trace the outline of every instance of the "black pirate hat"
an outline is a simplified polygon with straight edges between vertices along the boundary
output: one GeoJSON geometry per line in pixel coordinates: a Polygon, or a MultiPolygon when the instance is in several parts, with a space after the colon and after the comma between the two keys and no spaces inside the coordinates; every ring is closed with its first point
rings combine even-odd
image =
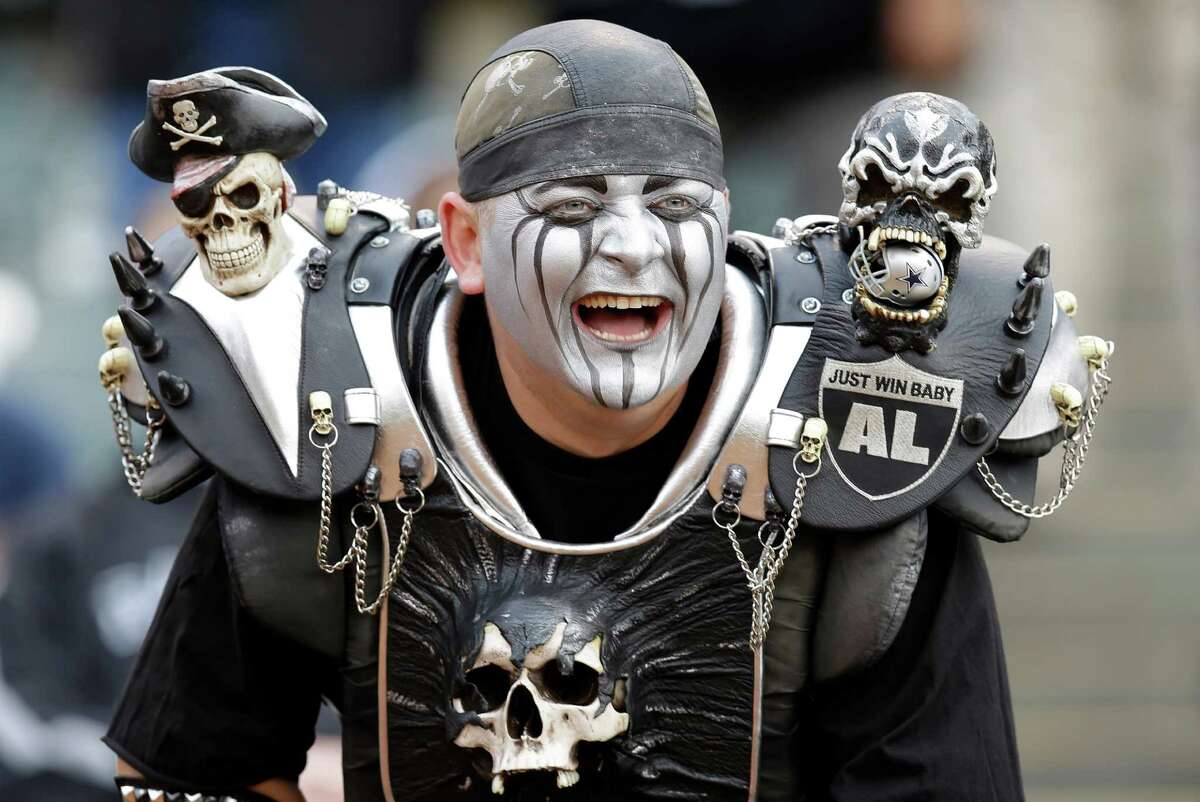
{"type": "Polygon", "coordinates": [[[241,155],[263,150],[285,160],[301,155],[326,128],[326,121],[313,105],[283,81],[264,71],[246,67],[221,67],[170,80],[148,81],[146,118],[133,129],[129,144],[129,155],[134,164],[146,174],[159,181],[172,182],[178,162],[186,157],[197,158],[241,155]]]}

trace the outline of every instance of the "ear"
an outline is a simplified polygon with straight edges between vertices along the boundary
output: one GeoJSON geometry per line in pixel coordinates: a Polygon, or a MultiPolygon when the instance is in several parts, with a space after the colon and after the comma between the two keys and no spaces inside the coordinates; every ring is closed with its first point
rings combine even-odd
{"type": "Polygon", "coordinates": [[[464,294],[471,295],[482,293],[484,288],[482,263],[479,236],[479,223],[475,210],[459,193],[451,191],[445,194],[437,206],[441,228],[443,249],[457,275],[459,287],[464,294]]]}

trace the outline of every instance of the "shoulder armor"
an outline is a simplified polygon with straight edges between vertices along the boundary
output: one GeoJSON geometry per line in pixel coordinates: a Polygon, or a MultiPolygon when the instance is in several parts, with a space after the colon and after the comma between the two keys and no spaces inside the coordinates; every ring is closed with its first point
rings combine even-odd
{"type": "MultiPolygon", "coordinates": [[[[1030,383],[1015,397],[997,390],[996,377],[1017,348],[1024,351],[1028,375],[1037,375],[1050,338],[1054,299],[1048,279],[1033,332],[1019,338],[1005,330],[1027,252],[1004,240],[986,236],[980,248],[961,252],[957,282],[950,300],[949,322],[938,338],[938,348],[925,355],[910,351],[894,355],[877,346],[865,347],[858,344],[850,314],[853,280],[847,267],[848,255],[835,232],[819,231],[797,246],[820,267],[823,285],[811,336],[789,379],[777,407],[806,417],[821,416],[829,426],[820,473],[809,482],[803,516],[808,526],[832,530],[876,530],[894,525],[934,502],[960,481],[989,449],[1017,411],[1030,383]],[[968,415],[982,415],[988,436],[970,443],[959,428],[968,415]],[[868,415],[873,415],[870,447],[842,439],[868,415]]],[[[777,445],[770,448],[770,483],[778,499],[791,499],[796,477],[793,467],[794,447],[777,445]]]]}
{"type": "MultiPolygon", "coordinates": [[[[195,257],[193,243],[176,227],[155,242],[154,249],[164,267],[146,278],[157,299],[143,314],[166,345],[160,354],[148,358],[135,348],[139,368],[174,429],[197,459],[163,460],[153,481],[157,487],[174,488],[195,472],[197,460],[253,492],[286,499],[316,499],[321,493],[321,453],[308,443],[309,394],[320,389],[332,396],[338,439],[333,449],[333,492],[345,491],[361,479],[373,456],[377,431],[385,422],[390,393],[399,377],[392,333],[390,304],[405,268],[431,233],[394,229],[396,219],[366,203],[348,221],[344,232],[334,237],[317,224],[318,211],[313,197],[298,198],[288,212],[328,249],[326,283],[318,291],[305,290],[300,368],[295,391],[300,444],[294,476],[272,437],[231,357],[198,313],[170,292],[195,257]],[[164,370],[187,381],[192,390],[186,403],[171,406],[163,397],[155,377],[164,370]],[[387,350],[394,374],[377,383],[371,356],[363,351],[364,330],[371,330],[376,360],[387,350]]],[[[426,440],[416,445],[425,452],[426,480],[431,480],[435,462],[426,440]]],[[[394,465],[384,465],[384,475],[398,484],[394,465]]]]}
{"type": "Polygon", "coordinates": [[[813,680],[823,682],[868,668],[889,649],[906,617],[924,560],[928,533],[928,520],[925,511],[920,511],[884,530],[834,539],[830,543],[825,584],[821,592],[813,644],[813,680]]]}

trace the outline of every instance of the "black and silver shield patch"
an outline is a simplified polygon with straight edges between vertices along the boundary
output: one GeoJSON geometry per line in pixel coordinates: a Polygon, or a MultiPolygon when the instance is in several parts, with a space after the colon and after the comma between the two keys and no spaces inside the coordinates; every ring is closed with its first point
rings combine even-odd
{"type": "Polygon", "coordinates": [[[826,359],[822,371],[818,402],[820,414],[829,426],[827,452],[834,467],[848,485],[868,499],[879,500],[901,495],[922,483],[934,471],[949,449],[961,412],[963,380],[942,377],[920,370],[896,356],[886,361],[865,364],[826,359]]]}

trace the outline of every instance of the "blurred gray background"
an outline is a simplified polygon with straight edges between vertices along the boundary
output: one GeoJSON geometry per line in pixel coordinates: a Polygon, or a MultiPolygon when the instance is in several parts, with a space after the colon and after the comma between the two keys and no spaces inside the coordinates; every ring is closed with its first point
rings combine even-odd
{"type": "MultiPolygon", "coordinates": [[[[243,63],[274,71],[312,100],[329,118],[329,133],[290,168],[304,194],[323,177],[430,205],[453,181],[452,121],[458,94],[481,59],[514,32],[552,18],[605,17],[671,41],[707,85],[725,134],[735,227],[768,231],[776,217],[836,211],[841,192],[835,167],[858,117],[877,97],[923,88],[961,98],[989,124],[997,144],[1000,186],[986,230],[1027,247],[1050,241],[1055,286],[1076,292],[1079,330],[1115,340],[1114,383],[1081,485],[1058,515],[1034,525],[1023,542],[986,549],[1003,624],[1028,799],[1033,802],[1200,801],[1200,384],[1197,191],[1200,165],[1200,4],[1192,0],[927,0],[592,2],[227,2],[187,3],[0,0],[0,215],[0,322],[0,414],[10,434],[0,440],[0,588],[19,603],[0,626],[0,795],[5,801],[107,798],[108,756],[95,739],[164,580],[169,550],[185,531],[189,501],[131,528],[116,522],[140,507],[124,503],[110,421],[96,374],[100,324],[118,301],[105,254],[122,246],[121,228],[131,222],[155,237],[173,223],[166,187],[143,177],[126,161],[125,138],[143,114],[145,79],[172,77],[219,64],[243,63]],[[99,634],[89,640],[73,629],[87,619],[99,634]]],[[[1040,496],[1052,495],[1057,466],[1046,462],[1040,496]]],[[[340,798],[315,784],[307,786],[316,802],[340,798]]]]}

